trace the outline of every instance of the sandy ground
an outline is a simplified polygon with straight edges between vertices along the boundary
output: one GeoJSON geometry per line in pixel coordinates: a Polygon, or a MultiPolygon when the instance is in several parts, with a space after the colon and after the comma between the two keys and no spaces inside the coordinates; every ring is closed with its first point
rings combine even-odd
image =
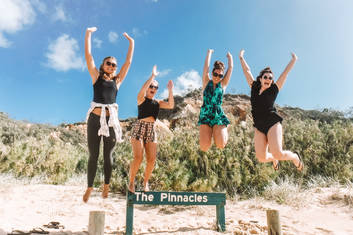
{"type": "MultiPolygon", "coordinates": [[[[236,201],[227,200],[226,211],[226,233],[215,232],[215,223],[216,215],[215,206],[147,206],[141,205],[135,206],[134,215],[134,233],[139,235],[146,234],[152,234],[156,235],[163,234],[198,234],[202,235],[213,234],[267,234],[266,221],[266,209],[279,209],[283,234],[353,234],[353,208],[347,205],[339,198],[334,198],[335,192],[329,189],[323,188],[308,193],[309,200],[298,208],[259,199],[236,201]]],[[[6,234],[16,229],[26,231],[45,225],[52,221],[58,221],[66,229],[46,229],[52,234],[87,234],[89,211],[98,210],[105,210],[105,234],[124,234],[125,228],[125,219],[126,201],[124,195],[116,194],[110,194],[109,199],[102,199],[99,192],[95,191],[87,204],[82,202],[82,195],[85,190],[84,186],[61,186],[38,184],[23,185],[19,184],[1,184],[0,189],[0,235],[6,234]]]]}

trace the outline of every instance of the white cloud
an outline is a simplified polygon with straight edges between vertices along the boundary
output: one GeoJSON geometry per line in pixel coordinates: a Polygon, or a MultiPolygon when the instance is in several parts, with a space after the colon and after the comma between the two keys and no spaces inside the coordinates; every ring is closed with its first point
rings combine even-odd
{"type": "Polygon", "coordinates": [[[59,21],[66,22],[70,19],[69,18],[66,14],[62,6],[56,6],[55,9],[55,13],[52,17],[52,19],[55,21],[59,21]]]}
{"type": "Polygon", "coordinates": [[[108,35],[108,38],[111,43],[115,43],[118,39],[118,34],[116,32],[112,31],[110,31],[108,35]]]}
{"type": "Polygon", "coordinates": [[[84,62],[83,58],[78,56],[77,52],[79,51],[79,47],[77,41],[66,34],[64,34],[56,39],[56,40],[49,44],[48,51],[46,55],[48,59],[47,66],[54,69],[58,71],[67,71],[71,69],[76,69],[83,70],[85,66],[84,67],[84,62]]]}
{"type": "Polygon", "coordinates": [[[93,42],[95,46],[95,47],[100,48],[101,48],[102,42],[103,41],[97,38],[93,38],[93,42]]]}
{"type": "Polygon", "coordinates": [[[47,9],[46,5],[38,0],[31,0],[31,2],[36,9],[39,9],[37,10],[41,13],[46,13],[47,11],[47,9]]]}
{"type": "Polygon", "coordinates": [[[6,48],[10,46],[12,42],[5,38],[4,33],[12,34],[23,29],[27,25],[32,24],[35,20],[36,15],[34,10],[29,0],[1,0],[0,9],[0,47],[6,48]]]}
{"type": "MultiPolygon", "coordinates": [[[[175,95],[179,95],[183,96],[184,95],[190,91],[200,88],[202,85],[202,81],[201,77],[197,71],[193,70],[186,72],[179,76],[174,83],[173,94],[175,95]]],[[[167,98],[168,96],[168,89],[166,89],[160,94],[161,98],[167,98]]]]}
{"type": "Polygon", "coordinates": [[[139,37],[143,36],[144,35],[148,34],[148,31],[146,30],[141,31],[139,28],[134,27],[132,30],[132,37],[136,38],[139,37]]]}
{"type": "Polygon", "coordinates": [[[171,69],[164,69],[166,70],[159,71],[159,73],[158,77],[163,77],[167,75],[171,72],[171,69]]]}
{"type": "Polygon", "coordinates": [[[0,35],[0,47],[6,48],[10,47],[12,43],[5,38],[1,32],[0,35]]]}

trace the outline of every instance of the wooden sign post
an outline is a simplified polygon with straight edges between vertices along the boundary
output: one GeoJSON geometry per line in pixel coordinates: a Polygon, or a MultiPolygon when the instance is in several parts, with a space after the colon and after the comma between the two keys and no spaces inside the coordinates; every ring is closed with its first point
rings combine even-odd
{"type": "Polygon", "coordinates": [[[128,191],[127,194],[126,225],[126,235],[132,235],[133,229],[133,214],[134,204],[164,205],[216,205],[216,212],[217,220],[216,220],[218,231],[225,231],[225,211],[224,206],[226,203],[226,197],[225,193],[211,193],[189,192],[150,192],[136,191],[134,194],[128,191]]]}

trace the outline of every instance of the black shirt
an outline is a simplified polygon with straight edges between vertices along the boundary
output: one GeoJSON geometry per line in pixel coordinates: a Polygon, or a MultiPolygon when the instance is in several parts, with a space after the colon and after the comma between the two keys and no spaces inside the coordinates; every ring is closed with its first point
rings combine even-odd
{"type": "Polygon", "coordinates": [[[155,100],[149,99],[146,97],[145,96],[145,101],[139,105],[138,106],[138,119],[142,119],[151,116],[155,118],[155,120],[157,119],[160,107],[159,108],[159,103],[155,100]]]}
{"type": "Polygon", "coordinates": [[[273,113],[276,113],[276,110],[274,106],[274,103],[279,92],[279,90],[276,84],[274,83],[267,89],[263,91],[261,95],[259,95],[259,92],[261,87],[261,83],[256,81],[252,84],[251,92],[251,96],[252,114],[255,124],[256,123],[262,119],[264,119],[273,113]]]}
{"type": "Polygon", "coordinates": [[[106,104],[111,104],[116,103],[116,98],[118,90],[116,84],[116,77],[112,80],[106,80],[102,77],[104,76],[99,76],[93,86],[94,90],[94,96],[93,101],[97,103],[106,104]]]}

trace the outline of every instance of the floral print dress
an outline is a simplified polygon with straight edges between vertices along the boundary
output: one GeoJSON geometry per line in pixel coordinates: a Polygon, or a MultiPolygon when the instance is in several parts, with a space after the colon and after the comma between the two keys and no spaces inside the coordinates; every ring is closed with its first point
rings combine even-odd
{"type": "Polygon", "coordinates": [[[214,81],[210,80],[205,88],[203,92],[203,104],[201,108],[199,118],[198,125],[204,124],[209,125],[211,128],[215,125],[223,125],[227,126],[230,123],[224,112],[222,108],[223,95],[224,91],[222,87],[220,81],[216,86],[214,90],[213,86],[213,82],[214,81]]]}

